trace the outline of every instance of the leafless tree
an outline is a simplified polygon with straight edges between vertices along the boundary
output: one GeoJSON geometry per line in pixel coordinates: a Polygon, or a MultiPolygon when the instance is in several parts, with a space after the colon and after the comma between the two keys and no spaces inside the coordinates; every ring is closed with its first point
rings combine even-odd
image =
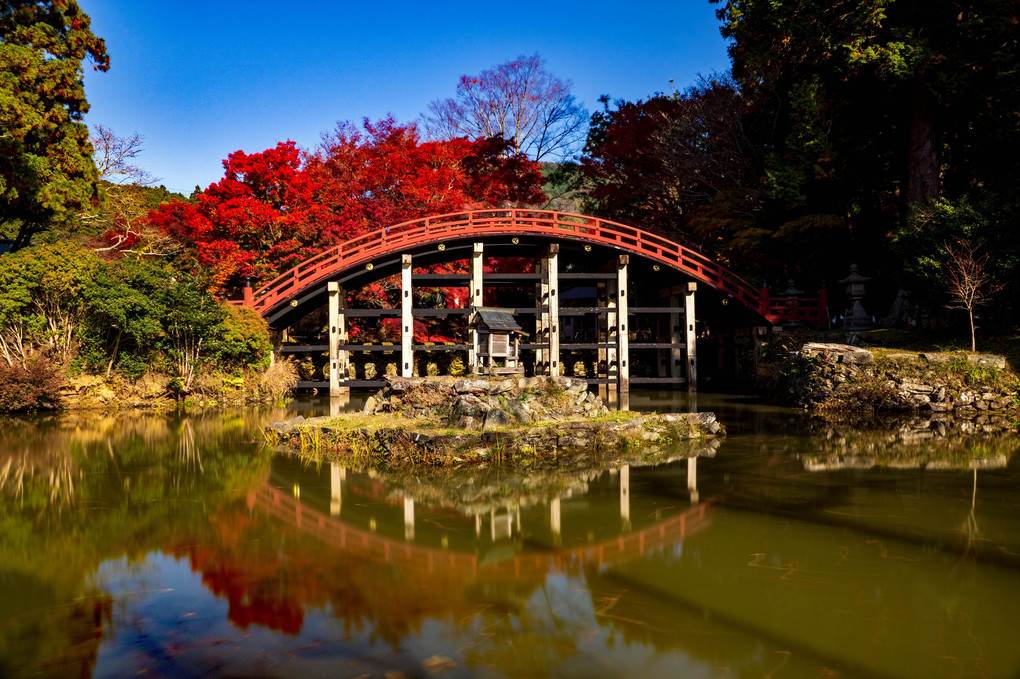
{"type": "Polygon", "coordinates": [[[104,235],[104,244],[93,248],[97,253],[133,253],[148,256],[163,256],[177,251],[181,245],[166,234],[145,224],[145,219],[151,207],[145,195],[147,188],[156,184],[160,180],[132,162],[142,151],[143,137],[137,133],[128,138],[117,136],[111,128],[101,124],[93,126],[93,133],[90,138],[94,149],[93,158],[102,179],[110,183],[105,190],[105,209],[99,213],[81,215],[82,220],[100,224],[108,223],[109,227],[104,235]]]}
{"type": "Polygon", "coordinates": [[[964,241],[945,244],[946,260],[943,267],[946,277],[945,285],[951,301],[945,306],[951,309],[962,309],[968,312],[971,340],[971,351],[976,351],[976,337],[975,312],[978,307],[986,303],[989,297],[1000,289],[993,284],[989,266],[990,258],[989,253],[980,253],[980,246],[964,241]]]}
{"type": "Polygon", "coordinates": [[[119,137],[109,127],[100,124],[93,126],[93,134],[89,137],[94,149],[93,158],[99,172],[100,178],[115,184],[131,183],[146,186],[154,184],[158,179],[139,167],[130,163],[134,159],[142,152],[143,137],[137,133],[129,138],[119,137]]]}
{"type": "Polygon", "coordinates": [[[561,79],[548,72],[541,57],[536,55],[522,56],[473,76],[462,75],[454,97],[430,102],[428,113],[422,116],[428,135],[434,139],[466,136],[471,139],[500,136],[514,144],[514,149],[537,161],[560,161],[569,159],[579,150],[587,134],[588,113],[571,94],[572,83],[561,79]]]}

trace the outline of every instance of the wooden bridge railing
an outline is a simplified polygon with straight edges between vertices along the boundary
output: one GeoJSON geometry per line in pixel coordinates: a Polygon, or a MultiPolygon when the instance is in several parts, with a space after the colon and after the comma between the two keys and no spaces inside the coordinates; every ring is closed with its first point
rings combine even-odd
{"type": "Polygon", "coordinates": [[[470,211],[421,218],[380,229],[330,248],[287,271],[246,297],[244,302],[265,316],[281,305],[313,286],[322,284],[337,273],[359,266],[370,266],[372,260],[386,255],[403,252],[418,246],[489,235],[533,234],[558,239],[569,239],[613,247],[680,271],[712,287],[774,323],[795,316],[810,324],[824,323],[826,314],[824,302],[802,298],[791,304],[791,298],[770,299],[746,280],[700,253],[676,242],[631,226],[589,216],[541,210],[503,209],[470,211]]]}

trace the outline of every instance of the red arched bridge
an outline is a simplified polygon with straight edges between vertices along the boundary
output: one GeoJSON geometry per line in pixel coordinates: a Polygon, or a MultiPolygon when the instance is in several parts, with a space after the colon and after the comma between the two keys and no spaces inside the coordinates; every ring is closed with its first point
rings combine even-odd
{"type": "Polygon", "coordinates": [[[325,250],[274,279],[253,293],[245,302],[267,318],[313,289],[324,289],[325,283],[351,270],[368,266],[375,260],[451,242],[484,240],[488,237],[530,237],[550,241],[573,241],[610,248],[675,270],[695,281],[707,285],[773,324],[795,320],[819,327],[826,325],[826,311],[824,298],[771,297],[766,289],[757,288],[738,275],[698,252],[677,242],[635,227],[589,216],[551,211],[523,209],[490,209],[439,215],[408,221],[369,233],[325,250]]]}
{"type": "Polygon", "coordinates": [[[704,255],[677,242],[632,226],[588,216],[541,210],[492,209],[433,216],[393,225],[326,249],[255,291],[246,288],[244,301],[280,330],[304,324],[304,336],[322,338],[321,327],[329,327],[329,344],[287,345],[285,351],[330,358],[325,366],[315,366],[300,387],[329,387],[332,395],[349,386],[375,386],[384,371],[407,377],[438,369],[437,354],[465,353],[469,372],[530,371],[536,374],[579,376],[627,392],[631,382],[697,385],[696,345],[706,337],[704,329],[732,328],[728,339],[718,339],[710,354],[737,366],[737,330],[790,321],[824,327],[827,315],[825,298],[773,297],[704,255]],[[400,307],[392,309],[347,309],[347,292],[395,274],[400,278],[400,307]],[[400,319],[399,357],[388,341],[369,346],[350,343],[346,325],[351,319],[400,319]],[[428,308],[415,302],[415,286],[468,290],[468,301],[462,309],[428,308]],[[436,343],[417,335],[415,324],[427,329],[424,319],[459,317],[461,342],[436,343]],[[532,261],[515,272],[485,270],[483,255],[532,261]],[[432,264],[467,261],[469,273],[430,273],[432,264]],[[697,289],[709,291],[699,304],[696,328],[694,296],[697,289]],[[510,288],[508,297],[486,292],[499,284],[510,288]],[[514,318],[503,328],[491,328],[494,318],[514,318]],[[311,315],[328,305],[328,318],[311,315]],[[502,299],[505,310],[485,306],[502,299]]]}

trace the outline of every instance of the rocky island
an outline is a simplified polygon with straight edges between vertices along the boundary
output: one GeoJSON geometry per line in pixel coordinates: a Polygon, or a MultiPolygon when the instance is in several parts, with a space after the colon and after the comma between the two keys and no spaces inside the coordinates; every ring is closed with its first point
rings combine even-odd
{"type": "Polygon", "coordinates": [[[498,461],[530,464],[592,454],[642,458],[668,455],[670,444],[716,437],[724,433],[713,412],[662,414],[610,411],[599,397],[588,391],[588,383],[581,378],[513,377],[498,378],[388,378],[387,386],[369,398],[362,413],[350,413],[337,417],[297,418],[272,424],[266,430],[267,441],[300,449],[303,453],[324,455],[368,467],[445,467],[498,461]]]}

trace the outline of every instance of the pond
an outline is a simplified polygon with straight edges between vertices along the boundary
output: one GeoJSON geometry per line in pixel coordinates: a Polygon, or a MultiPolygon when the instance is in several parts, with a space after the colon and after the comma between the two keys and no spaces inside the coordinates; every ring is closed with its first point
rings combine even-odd
{"type": "MultiPolygon", "coordinates": [[[[594,471],[521,477],[498,465],[474,474],[391,478],[326,462],[312,463],[266,448],[259,431],[270,421],[329,412],[328,401],[297,400],[285,408],[189,413],[71,414],[0,419],[0,677],[70,676],[249,677],[1015,677],[1020,675],[1020,649],[1013,626],[1020,603],[1020,464],[1015,436],[947,442],[819,426],[802,412],[756,405],[747,398],[699,396],[698,407],[715,411],[730,433],[717,444],[688,446],[668,465],[614,467],[608,458],[594,471]]],[[[681,394],[637,393],[632,409],[683,410],[689,405],[681,394]]]]}

